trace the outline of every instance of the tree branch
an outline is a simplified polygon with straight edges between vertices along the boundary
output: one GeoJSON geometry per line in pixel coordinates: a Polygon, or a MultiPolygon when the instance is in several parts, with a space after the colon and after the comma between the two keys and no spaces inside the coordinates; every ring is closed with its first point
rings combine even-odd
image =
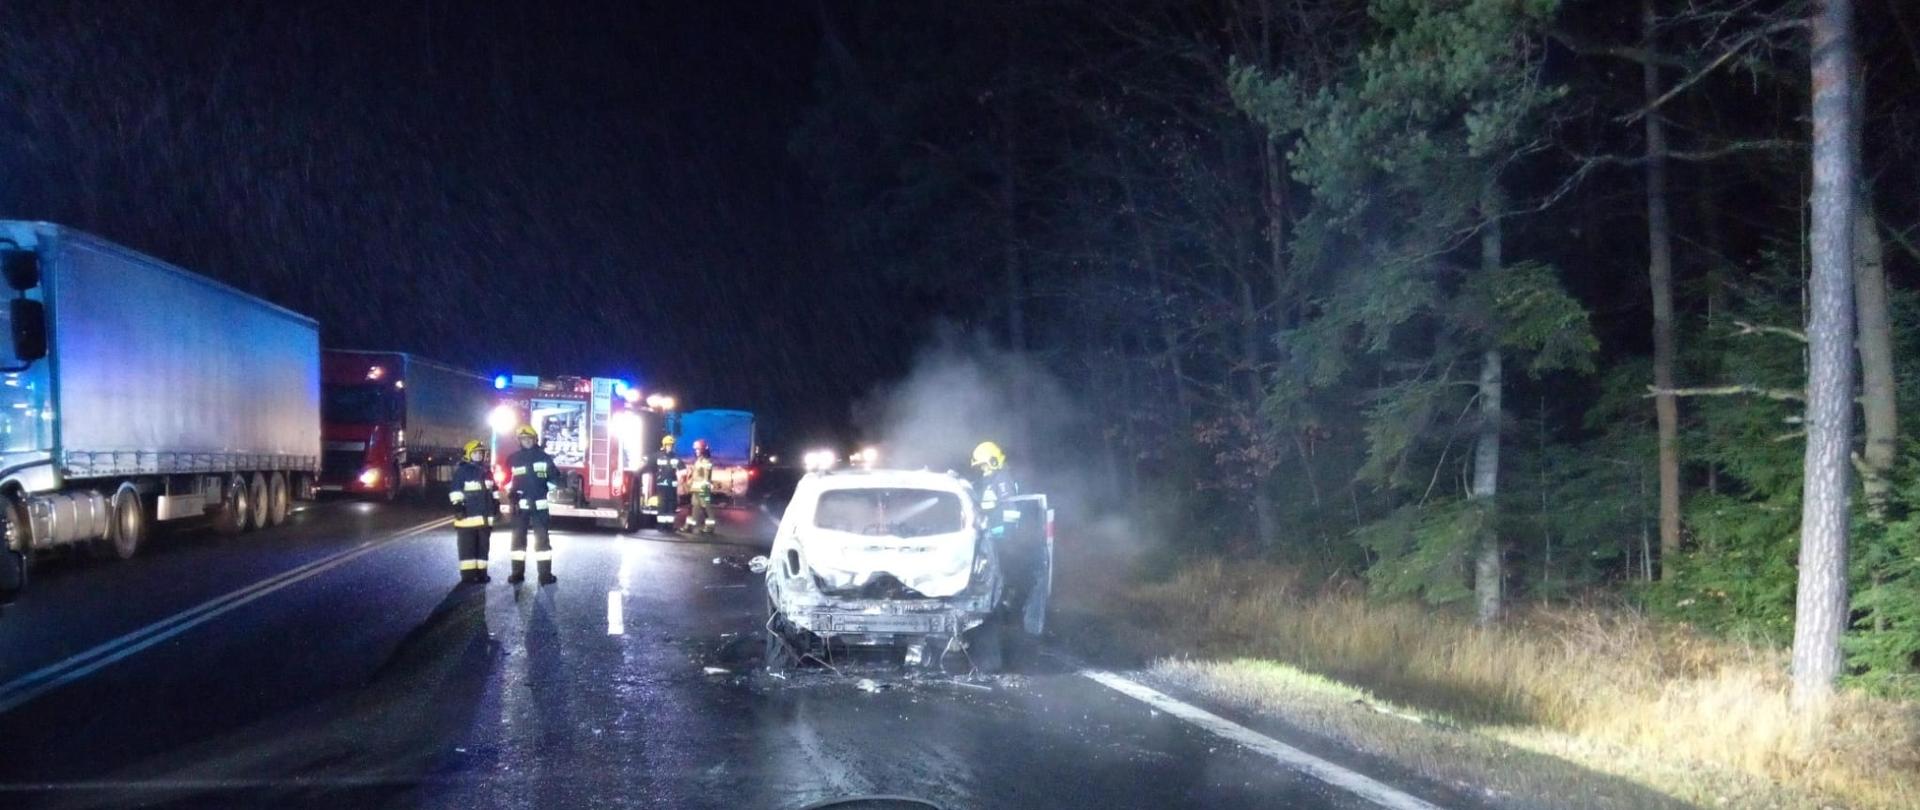
{"type": "Polygon", "coordinates": [[[1647,397],[1670,395],[1678,397],[1705,396],[1753,395],[1780,401],[1805,401],[1806,397],[1804,392],[1787,389],[1775,389],[1743,384],[1733,384],[1721,386],[1665,389],[1649,386],[1647,397]]]}
{"type": "Polygon", "coordinates": [[[1767,325],[1758,325],[1743,321],[1734,321],[1738,329],[1734,335],[1771,334],[1776,334],[1791,338],[1805,344],[1808,339],[1804,332],[1786,327],[1767,325]]]}
{"type": "Polygon", "coordinates": [[[1702,81],[1751,45],[1783,31],[1808,28],[1806,19],[1792,19],[1767,25],[1736,40],[1720,55],[1692,74],[1675,85],[1658,98],[1641,109],[1619,119],[1623,123],[1632,123],[1656,110],[1681,93],[1702,81]]]}

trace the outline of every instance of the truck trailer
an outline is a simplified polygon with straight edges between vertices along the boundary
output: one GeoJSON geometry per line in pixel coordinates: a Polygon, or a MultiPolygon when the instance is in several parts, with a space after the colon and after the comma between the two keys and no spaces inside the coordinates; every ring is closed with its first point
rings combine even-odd
{"type": "Polygon", "coordinates": [[[493,380],[498,403],[488,417],[493,438],[494,475],[501,486],[507,486],[506,460],[519,449],[514,432],[522,425],[531,425],[563,474],[558,486],[549,496],[551,516],[594,519],[598,524],[635,532],[643,523],[640,477],[650,445],[664,431],[664,413],[641,402],[639,390],[621,380],[599,377],[500,375],[493,380]]]}
{"type": "Polygon", "coordinates": [[[320,353],[316,321],[173,265],[73,229],[42,222],[0,221],[0,263],[10,293],[0,367],[0,517],[13,563],[52,548],[86,543],[109,557],[128,558],[140,551],[156,522],[211,516],[214,529],[231,534],[285,522],[295,499],[310,497],[320,462],[320,353]]]}
{"type": "Polygon", "coordinates": [[[391,500],[400,494],[424,495],[430,486],[449,483],[466,441],[485,438],[487,413],[494,393],[485,377],[405,353],[327,349],[322,358],[322,429],[323,449],[319,488],[323,492],[340,492],[391,500]]]}

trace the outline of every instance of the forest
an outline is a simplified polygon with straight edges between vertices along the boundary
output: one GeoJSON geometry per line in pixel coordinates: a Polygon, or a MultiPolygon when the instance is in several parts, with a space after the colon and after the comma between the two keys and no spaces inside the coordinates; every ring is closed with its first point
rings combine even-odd
{"type": "Polygon", "coordinates": [[[816,96],[790,142],[834,212],[840,259],[908,290],[912,301],[1038,360],[1093,409],[1103,473],[1129,501],[1164,506],[1182,559],[1258,560],[1362,582],[1373,599],[1438,605],[1490,626],[1522,606],[1603,597],[1728,638],[1792,649],[1795,706],[1816,706],[1837,684],[1895,698],[1920,695],[1920,483],[1913,473],[1920,302],[1912,292],[1920,255],[1920,9],[1896,0],[1812,3],[1715,0],[1216,0],[823,5],[816,96]]]}

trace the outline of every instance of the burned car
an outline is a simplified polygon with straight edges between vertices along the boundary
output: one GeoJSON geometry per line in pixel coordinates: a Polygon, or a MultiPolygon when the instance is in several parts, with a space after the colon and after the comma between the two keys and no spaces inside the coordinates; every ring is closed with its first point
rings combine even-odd
{"type": "Polygon", "coordinates": [[[856,649],[897,648],[908,666],[987,671],[1001,670],[1010,652],[1030,642],[1044,630],[1052,577],[1052,515],[1044,495],[1023,495],[1001,501],[990,514],[983,514],[969,482],[948,473],[892,470],[851,470],[811,473],[800,481],[781,521],[769,556],[754,563],[764,570],[768,601],[767,662],[771,668],[785,668],[810,660],[826,663],[856,649]]]}

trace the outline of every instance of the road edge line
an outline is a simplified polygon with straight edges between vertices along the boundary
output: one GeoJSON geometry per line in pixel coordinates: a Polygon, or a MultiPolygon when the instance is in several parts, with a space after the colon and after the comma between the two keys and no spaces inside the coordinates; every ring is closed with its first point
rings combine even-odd
{"type": "Polygon", "coordinates": [[[1283,764],[1390,810],[1443,810],[1439,806],[1387,785],[1365,775],[1320,758],[1208,711],[1179,700],[1126,677],[1102,670],[1080,669],[1077,674],[1191,724],[1217,736],[1251,749],[1283,764]]]}

